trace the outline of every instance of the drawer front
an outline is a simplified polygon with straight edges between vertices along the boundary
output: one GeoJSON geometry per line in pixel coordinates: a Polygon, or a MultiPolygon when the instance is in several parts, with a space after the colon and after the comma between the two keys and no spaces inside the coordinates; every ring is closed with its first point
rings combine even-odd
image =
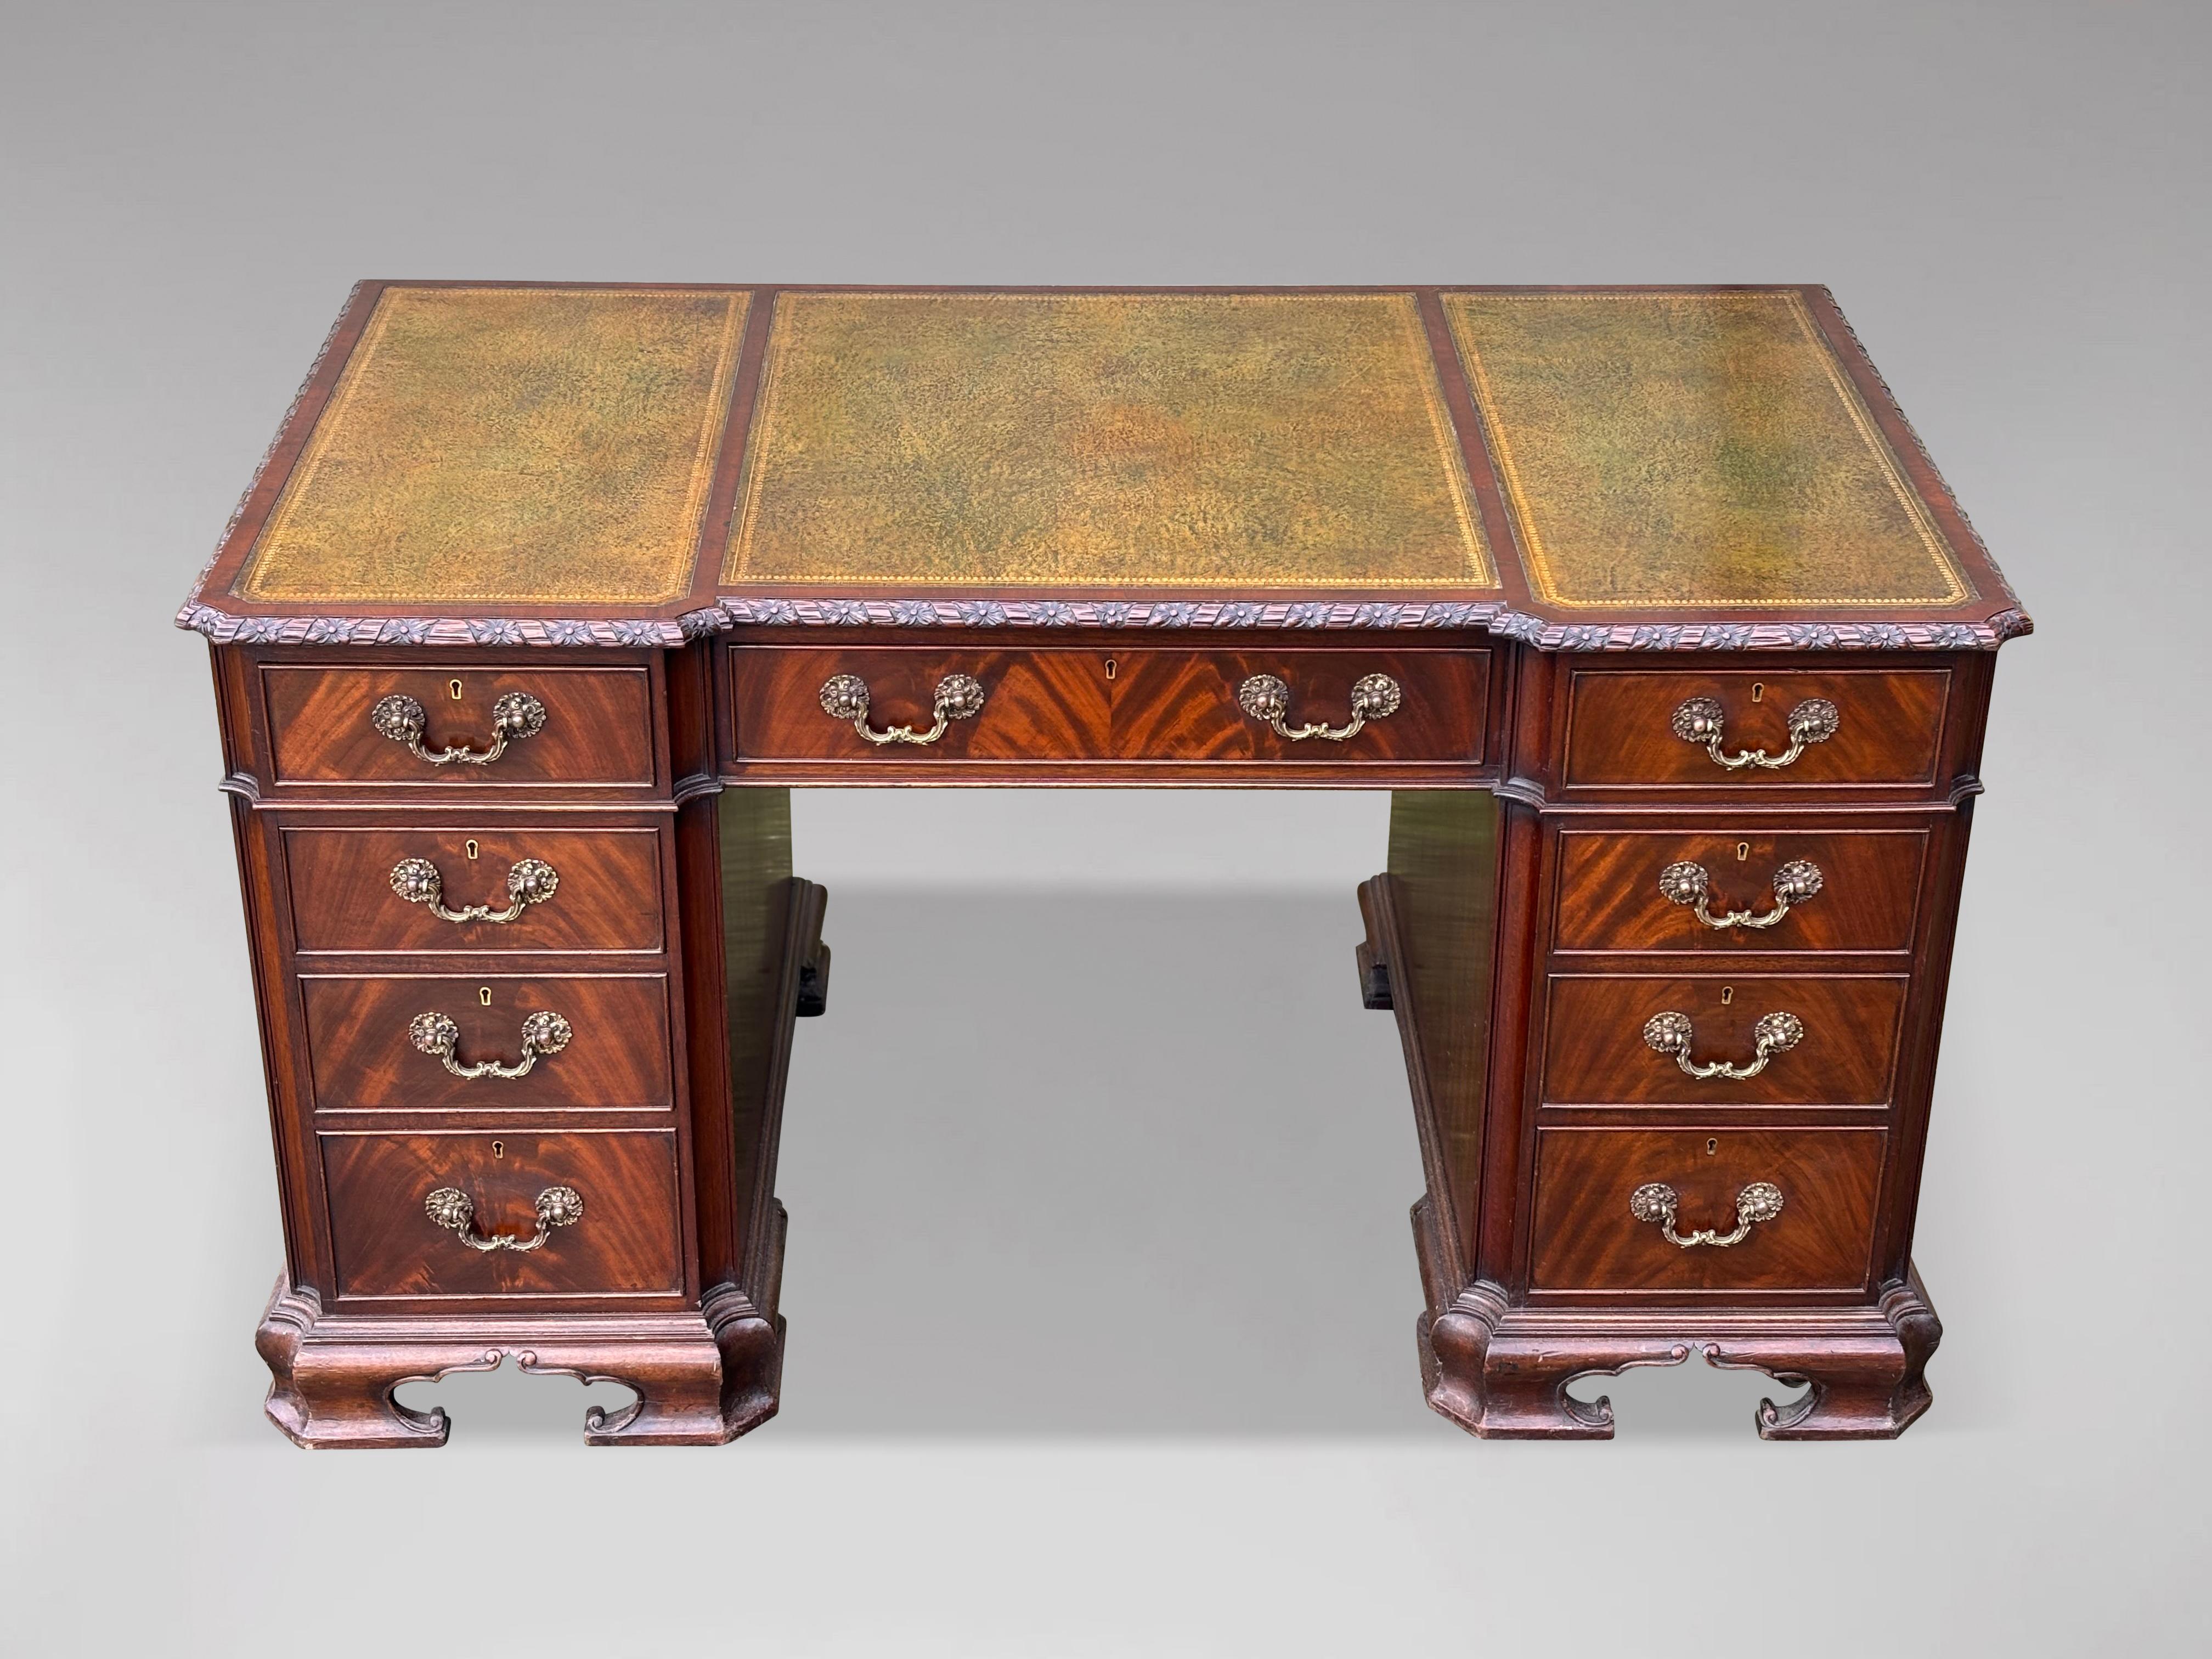
{"type": "Polygon", "coordinates": [[[497,668],[455,662],[443,666],[392,668],[264,665],[262,677],[278,783],[384,783],[471,790],[553,785],[648,787],[654,781],[650,680],[645,668],[497,668]],[[379,706],[394,696],[409,699],[420,712],[420,744],[435,755],[457,745],[483,755],[496,742],[501,698],[534,698],[544,719],[533,732],[512,735],[497,758],[482,765],[462,761],[435,765],[385,732],[373,717],[379,706]]]}
{"type": "Polygon", "coordinates": [[[1482,650],[1285,649],[1226,652],[1134,651],[1121,656],[1113,695],[1114,751],[1120,759],[1291,763],[1340,768],[1367,763],[1476,763],[1484,758],[1491,653],[1482,650]],[[1243,705],[1243,688],[1262,677],[1280,684],[1281,724],[1294,732],[1316,726],[1339,734],[1354,724],[1357,687],[1382,677],[1389,685],[1364,696],[1367,714],[1348,735],[1289,738],[1243,705]]]}
{"type": "Polygon", "coordinates": [[[1950,677],[1944,670],[1765,672],[1747,671],[1661,672],[1580,672],[1573,676],[1564,781],[1567,787],[1768,790],[1841,786],[1933,786],[1950,677]],[[1790,715],[1807,704],[1825,701],[1834,708],[1834,730],[1784,766],[1724,767],[1700,744],[1677,735],[1674,721],[1684,703],[1704,698],[1718,708],[1719,752],[1730,757],[1757,750],[1778,761],[1791,747],[1790,715]]]}
{"type": "Polygon", "coordinates": [[[1565,831],[1560,836],[1559,909],[1554,949],[1562,951],[1907,951],[1911,946],[1927,838],[1925,830],[1733,831],[1723,828],[1696,830],[1565,831]],[[1711,925],[1747,912],[1751,920],[1723,927],[1711,925]]]}
{"type": "Polygon", "coordinates": [[[288,827],[283,833],[296,946],[301,952],[658,952],[664,933],[659,836],[651,830],[568,830],[510,826],[416,829],[288,827]]]}
{"type": "Polygon", "coordinates": [[[1538,1135],[1532,1287],[1540,1291],[1644,1291],[1861,1290],[1868,1279],[1886,1136],[1881,1129],[1714,1129],[1664,1130],[1545,1128],[1538,1135]],[[1662,1229],[1670,1223],[1680,1239],[1710,1232],[1725,1239],[1769,1206],[1745,1190],[1760,1182],[1780,1195],[1779,1209],[1749,1224],[1733,1244],[1669,1243],[1662,1229]],[[1640,1188],[1668,1188],[1632,1205],[1640,1188]]]}
{"type": "Polygon", "coordinates": [[[1883,1106],[1890,1100],[1906,979],[1898,976],[1717,975],[1675,977],[1554,975],[1549,982],[1543,1098],[1557,1105],[1635,1104],[1883,1106]],[[1670,1012],[1688,1021],[1687,1058],[1699,1066],[1722,1061],[1742,1070],[1757,1063],[1763,1020],[1793,1016],[1801,1031],[1792,1047],[1776,1046],[1755,1076],[1694,1078],[1684,1071],[1675,1054],[1654,1048],[1645,1034],[1651,1020],[1670,1012]]]}
{"type": "MultiPolygon", "coordinates": [[[[741,758],[944,763],[1105,758],[1109,744],[1108,653],[1079,650],[999,651],[885,647],[845,649],[732,648],[729,658],[735,750],[741,758]],[[832,714],[824,707],[825,689],[834,682],[866,688],[865,723],[878,734],[899,726],[925,737],[933,727],[940,686],[955,676],[965,676],[981,688],[981,707],[971,714],[948,715],[943,732],[932,742],[873,744],[860,735],[851,715],[832,714]]],[[[844,706],[857,710],[857,694],[844,706]]]]}
{"type": "Polygon", "coordinates": [[[684,1291],[675,1136],[670,1131],[549,1133],[496,1130],[409,1134],[325,1134],[319,1136],[340,1297],[676,1295],[684,1291]],[[503,1235],[524,1245],[539,1233],[541,1208],[548,1220],[538,1248],[471,1248],[503,1235]],[[437,1217],[428,1208],[433,1194],[441,1194],[437,1217]]]}
{"type": "Polygon", "coordinates": [[[666,1110],[672,1103],[667,981],[663,975],[356,977],[302,975],[300,980],[317,1110],[452,1110],[477,1115],[498,1111],[579,1109],[666,1110]],[[437,1032],[419,1032],[415,1023],[422,1016],[444,1016],[455,1066],[529,1066],[521,1076],[458,1076],[440,1053],[418,1046],[417,1035],[434,1043],[437,1032]],[[548,1035],[532,1021],[549,1014],[562,1024],[548,1035]],[[533,1029],[548,1040],[531,1042],[533,1029]]]}

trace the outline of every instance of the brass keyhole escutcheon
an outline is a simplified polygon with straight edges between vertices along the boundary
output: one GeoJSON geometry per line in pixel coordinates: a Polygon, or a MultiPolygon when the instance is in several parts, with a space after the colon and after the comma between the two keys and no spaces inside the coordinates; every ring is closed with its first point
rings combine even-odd
{"type": "MultiPolygon", "coordinates": [[[[1708,1155],[1717,1155],[1717,1139],[1708,1139],[1706,1149],[1708,1155]]],[[[495,1143],[495,1147],[498,1143],[495,1143]]]]}
{"type": "Polygon", "coordinates": [[[1117,669],[1116,659],[1109,657],[1104,662],[1104,678],[1110,682],[1115,678],[1117,669]]]}
{"type": "Polygon", "coordinates": [[[1755,703],[1761,702],[1763,696],[1763,683],[1754,682],[1751,689],[1751,700],[1755,703]]]}
{"type": "Polygon", "coordinates": [[[467,859],[471,861],[478,860],[480,849],[478,842],[474,839],[469,839],[465,842],[465,853],[467,859]]]}
{"type": "Polygon", "coordinates": [[[491,1149],[492,1154],[495,1159],[504,1158],[504,1146],[502,1140],[495,1139],[491,1143],[491,1149]]]}
{"type": "Polygon", "coordinates": [[[451,699],[454,701],[461,700],[463,694],[463,684],[460,679],[455,678],[449,681],[448,690],[451,699]]]}
{"type": "Polygon", "coordinates": [[[478,996],[481,1006],[490,1007],[492,1001],[492,989],[488,986],[479,988],[478,996]]]}
{"type": "Polygon", "coordinates": [[[1747,842],[1740,842],[1736,846],[1735,855],[1737,861],[1741,862],[1747,860],[1749,847],[1747,842]]]}
{"type": "Polygon", "coordinates": [[[1728,1006],[1731,1004],[1733,1000],[1733,987],[1723,987],[1721,993],[1721,1001],[1723,1006],[1728,1006]]]}

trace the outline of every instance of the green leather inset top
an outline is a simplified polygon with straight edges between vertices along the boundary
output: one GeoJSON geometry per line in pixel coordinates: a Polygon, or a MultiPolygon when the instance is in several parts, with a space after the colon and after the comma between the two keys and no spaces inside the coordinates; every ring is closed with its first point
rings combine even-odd
{"type": "Polygon", "coordinates": [[[1796,291],[1522,291],[1446,293],[1443,302],[1485,421],[1535,598],[1562,607],[1650,610],[1778,607],[1925,608],[1961,603],[1972,591],[1796,291]]]}
{"type": "Polygon", "coordinates": [[[725,423],[750,295],[741,291],[398,286],[385,290],[234,589],[240,598],[264,603],[653,605],[670,602],[687,592],[725,423]]]}
{"type": "Polygon", "coordinates": [[[723,580],[739,585],[1254,589],[1494,587],[1494,570],[1473,512],[1460,453],[1413,296],[1405,294],[873,293],[781,293],[723,580]]]}

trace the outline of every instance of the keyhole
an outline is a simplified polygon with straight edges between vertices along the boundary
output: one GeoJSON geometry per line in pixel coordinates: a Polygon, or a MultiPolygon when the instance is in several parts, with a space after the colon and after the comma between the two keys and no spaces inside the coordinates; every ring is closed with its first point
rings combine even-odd
{"type": "MultiPolygon", "coordinates": [[[[492,1154],[495,1159],[504,1158],[504,1146],[502,1140],[495,1139],[491,1143],[491,1149],[492,1154]]],[[[1710,1151],[1711,1143],[1708,1143],[1710,1151]]]]}
{"type": "Polygon", "coordinates": [[[1733,998],[1733,987],[1723,987],[1721,994],[1721,1001],[1723,1006],[1727,1006],[1732,1003],[1733,998]]]}
{"type": "Polygon", "coordinates": [[[1109,681],[1115,679],[1117,670],[1116,659],[1109,657],[1104,662],[1104,678],[1109,681]]]}
{"type": "Polygon", "coordinates": [[[489,986],[480,987],[478,994],[481,1006],[490,1007],[492,1001],[492,990],[489,986]]]}
{"type": "Polygon", "coordinates": [[[458,701],[461,700],[463,694],[463,682],[459,678],[454,678],[449,681],[449,694],[452,700],[458,701]]]}
{"type": "MultiPolygon", "coordinates": [[[[1717,1139],[1709,1139],[1706,1146],[1707,1155],[1716,1155],[1717,1152],[1717,1139]]],[[[496,1148],[497,1143],[494,1143],[496,1148]]]]}
{"type": "Polygon", "coordinates": [[[478,860],[480,848],[478,842],[472,838],[465,841],[465,853],[467,859],[472,861],[478,860]]]}
{"type": "MultiPolygon", "coordinates": [[[[1747,860],[1749,848],[1747,842],[1741,842],[1736,845],[1735,854],[1737,861],[1741,862],[1747,860]]],[[[473,851],[470,856],[474,857],[473,851]]]]}

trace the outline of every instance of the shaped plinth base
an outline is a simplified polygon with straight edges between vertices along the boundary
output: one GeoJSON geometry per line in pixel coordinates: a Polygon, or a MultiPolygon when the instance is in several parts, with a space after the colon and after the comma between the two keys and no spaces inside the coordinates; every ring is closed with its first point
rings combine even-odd
{"type": "Polygon", "coordinates": [[[307,1448],[436,1447],[447,1442],[449,1419],[442,1408],[420,1413],[398,1402],[394,1390],[410,1381],[434,1381],[457,1371],[490,1370],[509,1358],[527,1372],[617,1382],[636,1392],[635,1403],[614,1413],[593,1407],[586,1413],[585,1439],[592,1445],[708,1445],[724,1443],[767,1419],[777,1410],[785,1323],[764,1317],[733,1287],[710,1292],[700,1310],[680,1313],[455,1317],[370,1317],[325,1315],[313,1291],[296,1291],[280,1279],[255,1340],[275,1378],[265,1407],[268,1416],[295,1443],[307,1448]]]}
{"type": "Polygon", "coordinates": [[[1906,1281],[1888,1285],[1875,1307],[1857,1309],[1603,1310],[1511,1308],[1498,1286],[1478,1282],[1439,1314],[1421,1316],[1418,1333],[1426,1399],[1433,1409],[1480,1437],[1513,1438],[1611,1438],[1614,1419],[1608,1398],[1579,1401],[1567,1392],[1577,1376],[1620,1373],[1632,1366],[1675,1364],[1699,1353],[1714,1366],[1759,1370],[1790,1387],[1810,1384],[1802,1398],[1784,1407],[1763,1400],[1755,1419],[1765,1439],[1894,1438],[1926,1410],[1932,1398],[1923,1372],[1942,1334],[1915,1271],[1906,1281]]]}

